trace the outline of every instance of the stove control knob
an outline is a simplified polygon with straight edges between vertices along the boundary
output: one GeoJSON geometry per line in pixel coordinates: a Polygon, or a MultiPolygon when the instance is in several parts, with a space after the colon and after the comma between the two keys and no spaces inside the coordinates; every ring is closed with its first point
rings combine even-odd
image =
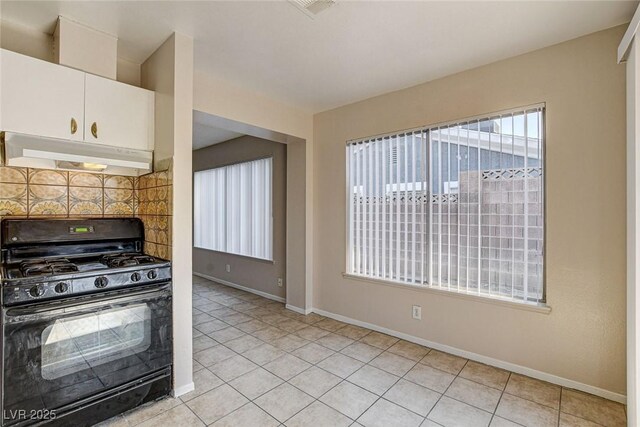
{"type": "Polygon", "coordinates": [[[103,276],[99,276],[101,277],[96,278],[94,283],[96,288],[103,288],[107,286],[108,282],[108,278],[103,276]]]}
{"type": "Polygon", "coordinates": [[[40,285],[36,285],[32,287],[31,287],[29,291],[29,294],[33,297],[40,297],[44,295],[45,291],[45,289],[40,285]]]}
{"type": "Polygon", "coordinates": [[[136,272],[132,273],[130,278],[132,282],[137,282],[141,280],[141,274],[139,272],[136,272]]]}
{"type": "Polygon", "coordinates": [[[151,270],[147,273],[147,277],[152,280],[156,278],[157,276],[157,272],[155,270],[151,270]]]}
{"type": "Polygon", "coordinates": [[[64,282],[59,282],[61,283],[56,284],[55,289],[54,287],[56,293],[66,293],[69,288],[69,287],[68,283],[64,282]]]}

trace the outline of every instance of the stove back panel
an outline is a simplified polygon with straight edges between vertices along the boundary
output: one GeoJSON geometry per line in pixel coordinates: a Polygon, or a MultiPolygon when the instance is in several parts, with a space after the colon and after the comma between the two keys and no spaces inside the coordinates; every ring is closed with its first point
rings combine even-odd
{"type": "Polygon", "coordinates": [[[85,244],[89,242],[144,240],[144,228],[141,220],[137,218],[109,218],[105,219],[45,219],[41,220],[35,219],[2,219],[0,244],[3,249],[15,246],[44,245],[54,243],[85,244]]]}
{"type": "Polygon", "coordinates": [[[21,219],[4,219],[0,225],[0,262],[5,265],[35,258],[59,257],[74,258],[125,252],[141,252],[144,240],[144,228],[141,220],[137,218],[109,218],[107,219],[21,219]]]}

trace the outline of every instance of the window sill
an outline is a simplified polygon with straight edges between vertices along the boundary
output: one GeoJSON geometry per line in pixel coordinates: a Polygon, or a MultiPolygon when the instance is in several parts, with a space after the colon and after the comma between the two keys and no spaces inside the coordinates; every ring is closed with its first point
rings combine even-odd
{"type": "Polygon", "coordinates": [[[473,301],[490,304],[498,305],[506,307],[545,314],[551,313],[551,307],[543,303],[532,303],[516,302],[495,297],[472,294],[461,292],[450,291],[432,288],[426,286],[412,285],[407,283],[388,280],[378,279],[346,273],[341,274],[346,279],[395,287],[414,290],[473,301]]]}
{"type": "Polygon", "coordinates": [[[197,246],[194,245],[192,248],[210,252],[213,252],[217,254],[243,258],[252,261],[261,262],[267,264],[274,264],[275,266],[275,261],[271,259],[260,258],[251,256],[234,253],[215,250],[197,246]]]}

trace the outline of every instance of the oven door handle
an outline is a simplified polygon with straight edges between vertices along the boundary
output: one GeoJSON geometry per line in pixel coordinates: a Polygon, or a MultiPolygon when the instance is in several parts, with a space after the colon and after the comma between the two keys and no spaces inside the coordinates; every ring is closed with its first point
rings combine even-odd
{"type": "Polygon", "coordinates": [[[170,295],[171,283],[167,283],[161,286],[155,286],[142,290],[130,291],[116,291],[106,294],[94,294],[63,302],[51,302],[38,305],[8,308],[4,310],[5,316],[9,322],[18,321],[16,318],[20,317],[20,321],[27,321],[33,317],[37,318],[45,314],[58,313],[62,314],[71,313],[81,310],[89,310],[101,307],[115,302],[122,304],[145,300],[166,295],[170,295]]]}

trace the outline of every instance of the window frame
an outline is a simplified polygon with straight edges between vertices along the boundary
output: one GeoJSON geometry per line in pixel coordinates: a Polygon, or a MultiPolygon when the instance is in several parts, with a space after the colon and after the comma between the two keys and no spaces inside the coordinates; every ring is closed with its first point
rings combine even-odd
{"type": "MultiPolygon", "coordinates": [[[[483,302],[490,302],[546,313],[550,313],[547,296],[547,177],[546,169],[547,165],[546,149],[547,137],[547,110],[546,101],[523,106],[446,121],[429,124],[413,128],[347,140],[345,144],[347,147],[351,144],[382,138],[395,137],[421,132],[427,134],[434,128],[443,128],[457,126],[476,121],[489,120],[493,117],[518,113],[539,109],[542,122],[540,129],[541,148],[541,158],[543,169],[541,180],[542,192],[542,298],[538,301],[528,301],[524,299],[516,299],[498,295],[443,288],[430,285],[428,280],[421,284],[415,284],[403,281],[376,277],[350,272],[350,234],[353,221],[351,217],[352,213],[350,208],[352,193],[350,186],[351,171],[349,167],[350,163],[348,152],[345,151],[345,237],[344,243],[345,252],[343,277],[355,280],[435,293],[443,295],[466,298],[483,302]]],[[[431,261],[425,260],[425,270],[432,268],[431,261]]],[[[431,153],[427,149],[427,160],[429,165],[431,153]]],[[[431,195],[431,181],[426,185],[431,195]]],[[[427,221],[429,228],[431,234],[431,223],[427,221]]],[[[430,247],[428,253],[432,252],[430,247]]]]}
{"type": "MultiPolygon", "coordinates": [[[[274,156],[270,154],[263,156],[225,163],[217,166],[193,171],[193,178],[194,185],[192,189],[194,202],[193,211],[193,222],[192,233],[193,247],[202,250],[245,258],[256,261],[275,264],[275,253],[274,218],[274,163],[274,156]],[[205,172],[253,162],[268,159],[271,161],[270,181],[271,185],[270,194],[270,204],[271,206],[269,218],[271,230],[271,240],[270,244],[271,254],[271,258],[264,258],[252,255],[248,255],[234,252],[225,251],[199,246],[196,245],[195,206],[196,189],[195,188],[195,174],[199,172],[205,172]]],[[[227,228],[227,212],[225,208],[225,231],[227,228]]]]}

